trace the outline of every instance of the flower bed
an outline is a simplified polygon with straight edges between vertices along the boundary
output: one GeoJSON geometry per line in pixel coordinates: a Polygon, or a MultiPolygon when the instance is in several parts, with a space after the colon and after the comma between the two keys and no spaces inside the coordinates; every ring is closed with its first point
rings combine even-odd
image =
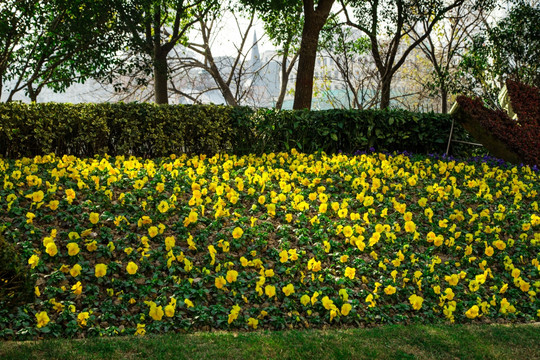
{"type": "Polygon", "coordinates": [[[15,244],[35,275],[35,301],[9,310],[0,307],[0,337],[73,336],[128,334],[192,330],[325,327],[329,325],[356,326],[386,323],[535,321],[540,317],[540,262],[539,174],[528,167],[503,168],[489,165],[382,154],[344,155],[307,155],[295,152],[241,157],[226,155],[164,158],[151,161],[125,157],[84,159],[48,156],[0,161],[0,230],[7,241],[15,244]]]}

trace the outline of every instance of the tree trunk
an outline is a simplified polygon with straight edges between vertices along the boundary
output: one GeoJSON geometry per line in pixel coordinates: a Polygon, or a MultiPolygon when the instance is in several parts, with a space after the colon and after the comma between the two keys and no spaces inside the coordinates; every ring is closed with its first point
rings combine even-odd
{"type": "Polygon", "coordinates": [[[37,95],[33,88],[32,84],[28,84],[27,88],[28,90],[28,95],[30,99],[30,101],[34,103],[37,102],[37,95]]]}
{"type": "Polygon", "coordinates": [[[154,49],[154,81],[155,103],[158,104],[168,104],[168,93],[167,89],[168,83],[167,54],[159,49],[154,49]]]}
{"type": "Polygon", "coordinates": [[[278,96],[278,98],[275,105],[275,109],[280,110],[282,109],[283,104],[287,89],[287,88],[290,72],[287,71],[287,65],[288,49],[286,49],[282,58],[281,71],[281,81],[280,92],[278,96]]]}
{"type": "Polygon", "coordinates": [[[333,4],[335,0],[320,0],[315,10],[313,8],[313,1],[304,0],[304,10],[305,20],[302,33],[302,37],[299,54],[298,66],[295,90],[295,95],[293,109],[310,109],[312,100],[313,84],[314,71],[319,35],[322,28],[326,22],[333,4]]]}
{"type": "Polygon", "coordinates": [[[306,22],[304,26],[300,50],[295,90],[295,95],[293,109],[310,109],[312,100],[313,84],[314,70],[316,59],[316,55],[318,42],[319,30],[313,29],[313,24],[311,27],[306,18],[306,22]]]}
{"type": "Polygon", "coordinates": [[[381,109],[385,109],[389,108],[390,104],[391,89],[391,85],[392,75],[385,77],[382,78],[381,89],[381,96],[380,107],[381,109]]]}
{"type": "Polygon", "coordinates": [[[442,112],[443,114],[447,114],[448,112],[448,92],[445,88],[441,88],[441,98],[442,112]]]}

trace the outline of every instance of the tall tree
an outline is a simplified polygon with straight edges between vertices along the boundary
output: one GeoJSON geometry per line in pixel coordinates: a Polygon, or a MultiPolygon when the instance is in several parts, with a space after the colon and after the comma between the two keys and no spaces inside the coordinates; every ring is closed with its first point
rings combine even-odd
{"type": "Polygon", "coordinates": [[[178,77],[181,73],[183,77],[192,77],[194,68],[199,70],[195,74],[200,82],[205,83],[206,87],[197,89],[197,85],[182,89],[173,82],[173,91],[193,101],[198,101],[194,96],[194,92],[199,95],[217,90],[222,96],[226,103],[231,106],[237,106],[247,103],[256,104],[249,101],[254,94],[253,80],[261,70],[262,64],[252,64],[249,57],[250,53],[256,44],[250,42],[249,36],[252,32],[254,23],[254,9],[242,14],[243,10],[237,9],[233,3],[222,3],[208,15],[197,11],[194,15],[198,20],[193,33],[198,35],[186,42],[185,46],[188,52],[176,52],[173,69],[178,77]],[[222,36],[220,24],[224,17],[230,14],[233,18],[240,37],[238,42],[232,44],[235,50],[233,54],[232,50],[229,56],[216,56],[212,45],[215,41],[217,36],[222,36]],[[245,26],[241,25],[240,16],[249,19],[245,26]]]}
{"type": "Polygon", "coordinates": [[[346,26],[341,26],[336,22],[339,20],[334,18],[325,26],[329,29],[323,29],[323,35],[320,43],[321,49],[321,55],[330,60],[339,74],[337,78],[333,76],[331,83],[342,83],[344,88],[345,95],[343,99],[335,98],[333,102],[340,107],[362,109],[368,109],[376,106],[380,90],[377,70],[372,61],[368,59],[370,52],[370,41],[364,36],[360,36],[359,31],[346,26]]]}
{"type": "Polygon", "coordinates": [[[472,38],[468,44],[468,50],[464,55],[460,65],[461,69],[460,76],[464,87],[463,92],[468,94],[482,97],[489,107],[498,107],[498,92],[508,77],[540,88],[540,11],[538,7],[522,1],[517,1],[504,18],[500,19],[493,27],[486,23],[485,30],[472,38]]]}
{"type": "Polygon", "coordinates": [[[127,32],[131,34],[130,43],[130,50],[133,55],[130,59],[135,59],[138,55],[143,56],[133,66],[152,68],[155,99],[156,104],[167,104],[169,100],[168,87],[169,73],[167,56],[177,44],[187,41],[187,33],[198,20],[192,13],[197,12],[207,13],[215,7],[217,1],[211,0],[125,0],[118,8],[121,22],[127,32]]]}
{"type": "Polygon", "coordinates": [[[298,60],[302,31],[304,24],[303,7],[301,2],[295,2],[287,12],[274,9],[270,9],[266,12],[262,12],[260,16],[264,23],[264,28],[273,45],[277,48],[277,54],[279,58],[281,80],[279,94],[275,104],[275,109],[281,109],[285,98],[291,73],[298,60]]]}
{"type": "MultiPolygon", "coordinates": [[[[302,0],[302,4],[304,17],[304,24],[302,30],[301,42],[299,51],[298,68],[296,76],[295,95],[293,109],[298,109],[311,108],[313,92],[313,81],[319,37],[321,31],[329,16],[335,0],[302,0]]],[[[292,9],[296,9],[299,5],[299,0],[273,0],[269,1],[249,0],[242,0],[240,1],[251,6],[263,13],[267,13],[270,11],[282,11],[286,13],[292,9]]]]}
{"type": "Polygon", "coordinates": [[[13,100],[14,95],[24,90],[32,101],[36,101],[38,96],[45,86],[61,92],[74,82],[82,82],[88,78],[102,75],[109,66],[115,62],[116,51],[121,47],[122,39],[116,29],[115,10],[112,1],[98,0],[8,0],[0,3],[0,90],[7,90],[7,101],[13,100]]]}
{"type": "MultiPolygon", "coordinates": [[[[486,22],[495,4],[486,3],[481,7],[475,6],[474,0],[468,0],[448,12],[445,19],[437,24],[423,42],[418,47],[433,67],[433,75],[430,80],[424,79],[423,83],[424,87],[432,89],[431,94],[437,94],[441,101],[441,112],[448,113],[448,99],[451,93],[461,87],[458,72],[459,62],[467,48],[467,43],[481,28],[486,22]]],[[[429,25],[429,19],[423,19],[419,27],[413,30],[413,38],[419,38],[424,34],[429,25]]]]}
{"type": "Polygon", "coordinates": [[[344,0],[340,0],[345,14],[347,24],[363,32],[370,40],[372,56],[380,75],[381,89],[380,108],[388,108],[390,103],[393,76],[403,64],[412,50],[428,37],[436,23],[441,20],[447,12],[462,4],[464,0],[355,0],[351,0],[347,4],[344,0]],[[418,27],[420,23],[427,19],[426,27],[421,35],[405,46],[402,40],[411,36],[414,29],[418,27]]]}

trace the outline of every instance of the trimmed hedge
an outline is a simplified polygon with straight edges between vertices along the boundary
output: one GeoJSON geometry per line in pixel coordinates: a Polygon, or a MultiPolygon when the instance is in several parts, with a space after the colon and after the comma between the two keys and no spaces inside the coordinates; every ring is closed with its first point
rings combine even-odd
{"type": "MultiPolygon", "coordinates": [[[[286,151],[294,147],[304,152],[324,151],[328,153],[343,152],[351,153],[373,147],[379,151],[406,151],[420,153],[444,153],[452,121],[449,115],[429,113],[413,113],[401,110],[376,110],[360,111],[356,110],[298,111],[256,110],[245,107],[236,108],[217,105],[162,105],[130,103],[100,104],[71,104],[43,103],[26,104],[14,102],[0,105],[0,155],[12,158],[53,153],[89,157],[100,154],[152,157],[166,156],[172,153],[199,153],[212,154],[222,152],[241,154],[286,151]]],[[[453,155],[469,155],[470,148],[457,144],[453,150],[453,155]]],[[[460,128],[454,128],[454,139],[468,139],[465,131],[460,128]]]]}

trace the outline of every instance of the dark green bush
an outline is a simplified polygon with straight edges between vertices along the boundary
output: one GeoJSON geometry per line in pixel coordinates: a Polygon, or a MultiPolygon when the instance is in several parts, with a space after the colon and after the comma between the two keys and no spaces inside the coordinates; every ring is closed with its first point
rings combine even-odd
{"type": "MultiPolygon", "coordinates": [[[[303,152],[323,151],[330,153],[341,151],[349,153],[374,148],[379,151],[406,151],[420,153],[445,153],[452,118],[447,115],[428,113],[413,113],[401,110],[373,110],[281,111],[265,109],[257,110],[245,107],[236,108],[217,105],[183,105],[159,106],[152,104],[123,103],[109,104],[35,104],[9,103],[0,105],[0,155],[11,158],[50,153],[75,155],[87,158],[96,154],[129,155],[148,157],[166,156],[172,153],[206,153],[227,152],[240,154],[285,151],[294,147],[303,152]]],[[[452,154],[467,155],[467,148],[457,145],[452,154]]],[[[462,128],[456,128],[454,138],[465,139],[466,135],[462,128]]]]}
{"type": "Polygon", "coordinates": [[[7,242],[0,233],[0,303],[2,307],[8,308],[33,301],[34,297],[34,284],[31,278],[29,269],[16,249],[14,245],[7,242]]]}
{"type": "MultiPolygon", "coordinates": [[[[247,126],[252,132],[249,137],[252,151],[256,153],[287,150],[291,148],[296,148],[307,153],[323,150],[328,153],[343,152],[349,153],[374,148],[378,151],[405,151],[417,153],[445,153],[452,120],[449,115],[429,113],[413,113],[402,110],[374,110],[360,111],[356,110],[294,111],[259,110],[251,119],[247,126]]],[[[470,148],[459,144],[453,144],[452,155],[469,155],[470,148]]],[[[453,139],[467,140],[467,135],[461,127],[455,127],[453,139]]],[[[242,115],[242,121],[247,121],[246,116],[242,115]]],[[[237,146],[239,150],[246,146],[237,146]]]]}

